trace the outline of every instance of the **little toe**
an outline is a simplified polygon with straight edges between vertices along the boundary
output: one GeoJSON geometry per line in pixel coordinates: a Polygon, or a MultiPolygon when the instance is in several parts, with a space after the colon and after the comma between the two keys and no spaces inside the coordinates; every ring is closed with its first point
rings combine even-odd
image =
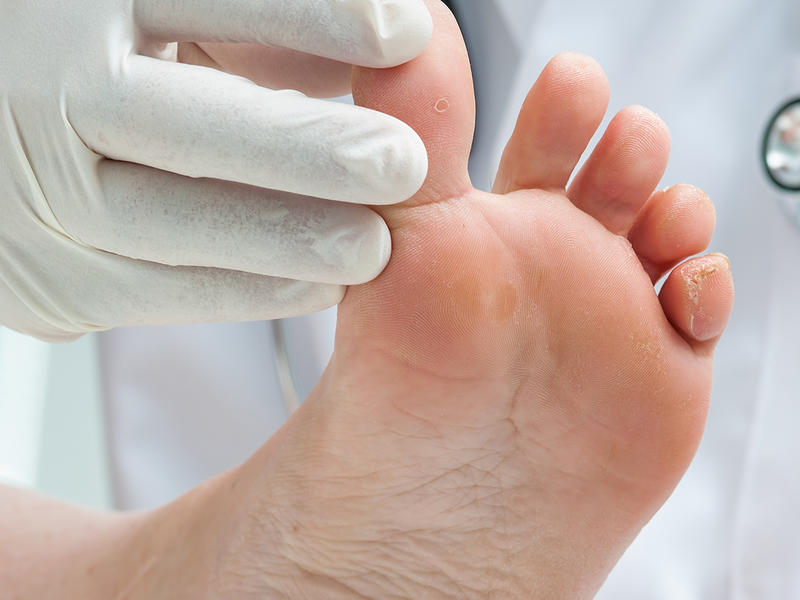
{"type": "Polygon", "coordinates": [[[726,326],[732,309],[734,297],[734,287],[728,258],[720,254],[712,254],[702,257],[691,259],[675,269],[666,280],[659,297],[666,316],[672,324],[695,349],[698,354],[710,355],[726,326]]]}
{"type": "Polygon", "coordinates": [[[622,110],[613,119],[604,135],[570,187],[568,195],[574,204],[601,222],[613,233],[626,234],[634,223],[641,209],[656,187],[666,169],[670,148],[670,134],[663,121],[653,112],[643,107],[633,106],[622,110]]]}
{"type": "Polygon", "coordinates": [[[521,189],[564,189],[583,152],[602,121],[609,101],[609,83],[600,65],[588,56],[572,53],[564,53],[556,56],[548,63],[532,88],[522,107],[514,132],[504,152],[494,187],[495,193],[507,193],[521,189]]]}
{"type": "Polygon", "coordinates": [[[667,271],[679,262],[706,249],[712,237],[716,221],[716,216],[713,204],[708,196],[702,190],[690,185],[681,184],[655,192],[641,211],[627,237],[654,283],[661,278],[667,271]]]}

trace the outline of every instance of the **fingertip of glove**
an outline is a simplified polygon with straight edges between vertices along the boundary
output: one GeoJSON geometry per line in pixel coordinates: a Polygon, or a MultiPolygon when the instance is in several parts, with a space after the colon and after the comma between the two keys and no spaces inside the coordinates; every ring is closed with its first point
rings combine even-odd
{"type": "Polygon", "coordinates": [[[296,294],[286,298],[283,306],[278,309],[276,314],[274,310],[263,317],[268,320],[279,318],[291,318],[321,312],[341,303],[344,298],[347,289],[345,285],[302,282],[297,281],[296,294]]]}
{"type": "MultiPolygon", "coordinates": [[[[399,120],[395,120],[397,127],[396,133],[387,145],[386,150],[382,155],[381,165],[377,165],[373,172],[379,175],[379,179],[375,181],[375,188],[380,192],[367,204],[378,205],[391,205],[401,203],[413,197],[422,187],[427,177],[428,171],[428,154],[424,143],[420,137],[411,127],[399,120]]],[[[377,161],[380,154],[375,157],[377,161]]]]}
{"type": "Polygon", "coordinates": [[[429,166],[428,153],[425,144],[421,138],[410,126],[405,125],[413,136],[409,136],[408,160],[406,180],[407,186],[403,191],[402,196],[404,201],[417,194],[423,186],[427,178],[429,166]]]}
{"type": "Polygon", "coordinates": [[[351,275],[350,285],[356,285],[370,282],[379,276],[386,267],[390,259],[392,247],[391,234],[385,222],[378,214],[373,212],[376,222],[363,244],[360,258],[354,266],[354,271],[351,275]]]}
{"type": "Polygon", "coordinates": [[[375,36],[373,48],[374,52],[368,64],[362,65],[377,68],[389,68],[403,64],[417,57],[425,50],[433,35],[433,19],[423,0],[371,0],[370,4],[374,5],[374,9],[371,13],[372,27],[375,36]]]}
{"type": "Polygon", "coordinates": [[[344,298],[346,291],[346,286],[336,285],[321,285],[316,287],[316,292],[310,303],[312,305],[302,314],[307,314],[315,312],[319,312],[340,304],[344,298]]]}
{"type": "Polygon", "coordinates": [[[328,271],[319,278],[333,283],[347,286],[364,284],[371,281],[380,275],[386,267],[390,259],[392,246],[391,233],[384,219],[374,211],[362,206],[353,207],[353,214],[343,232],[336,236],[337,242],[329,255],[322,257],[328,266],[328,271]]]}

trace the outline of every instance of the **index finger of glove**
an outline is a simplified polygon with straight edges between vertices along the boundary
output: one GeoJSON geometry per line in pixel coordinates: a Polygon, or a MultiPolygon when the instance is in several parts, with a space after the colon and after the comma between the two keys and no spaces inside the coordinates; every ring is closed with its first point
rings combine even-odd
{"type": "Polygon", "coordinates": [[[139,26],[151,36],[168,41],[219,42],[253,42],[289,48],[348,63],[371,67],[391,67],[407,62],[421,53],[430,39],[433,27],[430,15],[422,0],[138,0],[135,5],[135,18],[139,26]]]}
{"type": "Polygon", "coordinates": [[[108,158],[140,164],[186,176],[212,178],[332,200],[362,204],[394,204],[408,199],[421,187],[427,173],[427,150],[419,137],[407,124],[387,115],[359,107],[305,97],[298,92],[268,90],[243,79],[208,68],[173,63],[139,56],[131,58],[122,81],[111,98],[90,98],[72,103],[69,120],[87,147],[108,158]]]}

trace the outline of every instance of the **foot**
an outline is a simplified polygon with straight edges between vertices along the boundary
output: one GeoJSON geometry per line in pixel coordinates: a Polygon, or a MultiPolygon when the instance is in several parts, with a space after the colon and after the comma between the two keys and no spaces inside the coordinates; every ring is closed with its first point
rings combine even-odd
{"type": "Polygon", "coordinates": [[[388,268],[374,283],[350,289],[340,309],[335,355],[321,383],[293,419],[249,462],[231,476],[227,553],[238,567],[221,573],[233,597],[396,598],[591,598],[627,546],[671,492],[691,460],[703,431],[711,383],[712,351],[726,323],[734,294],[728,263],[720,254],[683,261],[706,247],[714,226],[714,209],[702,191],[683,185],[652,193],[666,166],[670,135],[658,116],[640,107],[619,112],[570,187],[567,182],[607,108],[608,86],[601,69],[587,57],[562,54],[551,61],[533,88],[503,158],[493,195],[472,189],[466,172],[475,111],[468,63],[459,31],[443,5],[430,1],[437,32],[425,55],[398,70],[356,72],[354,93],[358,103],[396,115],[417,129],[429,148],[431,173],[423,189],[406,205],[380,209],[393,232],[394,252],[388,268]],[[659,296],[653,284],[672,268],[659,296]]]}

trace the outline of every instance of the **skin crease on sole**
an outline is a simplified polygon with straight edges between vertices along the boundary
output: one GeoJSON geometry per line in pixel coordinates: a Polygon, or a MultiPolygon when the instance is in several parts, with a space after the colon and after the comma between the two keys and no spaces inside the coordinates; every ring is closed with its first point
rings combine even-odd
{"type": "Polygon", "coordinates": [[[340,307],[335,353],[321,381],[297,413],[253,458],[206,489],[207,499],[195,501],[227,515],[214,539],[215,584],[224,598],[591,598],[634,537],[670,494],[690,462],[703,432],[711,386],[713,348],[725,326],[734,296],[728,260],[717,254],[686,260],[706,247],[714,226],[713,209],[705,195],[689,185],[654,192],[668,159],[668,129],[654,114],[639,107],[623,110],[568,192],[563,188],[606,110],[609,83],[595,62],[581,55],[560,55],[549,63],[526,102],[499,171],[495,195],[473,189],[466,174],[475,110],[468,62],[458,27],[442,3],[430,0],[436,34],[424,55],[406,65],[386,71],[357,70],[353,76],[356,103],[397,116],[417,130],[429,150],[429,178],[416,196],[403,205],[378,209],[392,230],[394,249],[389,265],[376,281],[350,289],[340,307]],[[652,284],[675,264],[658,297],[652,284]]]}

